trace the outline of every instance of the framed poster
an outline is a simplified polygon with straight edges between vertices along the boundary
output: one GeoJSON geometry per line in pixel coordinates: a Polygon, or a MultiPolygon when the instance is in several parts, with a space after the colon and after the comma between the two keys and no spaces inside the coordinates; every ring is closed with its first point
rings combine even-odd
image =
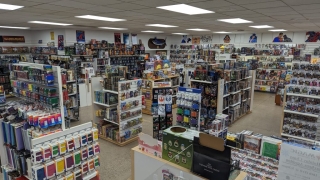
{"type": "Polygon", "coordinates": [[[114,38],[115,44],[121,44],[121,34],[119,33],[114,33],[114,38]]]}
{"type": "Polygon", "coordinates": [[[64,50],[64,36],[62,35],[58,35],[58,50],[64,50]]]}
{"type": "Polygon", "coordinates": [[[123,33],[123,42],[125,45],[129,45],[130,44],[129,37],[129,33],[123,33]]]}
{"type": "Polygon", "coordinates": [[[76,30],[76,39],[78,43],[85,43],[85,31],[81,30],[76,30]]]}

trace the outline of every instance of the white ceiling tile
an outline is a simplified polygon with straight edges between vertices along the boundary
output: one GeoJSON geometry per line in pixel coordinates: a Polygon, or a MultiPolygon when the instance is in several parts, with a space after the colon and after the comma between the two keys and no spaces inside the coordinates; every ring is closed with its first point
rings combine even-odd
{"type": "MultiPolygon", "coordinates": [[[[139,5],[151,7],[156,7],[160,6],[173,5],[178,3],[171,0],[140,0],[138,1],[133,1],[132,3],[139,5]]],[[[162,11],[164,11],[163,9],[162,11]]]]}
{"type": "Polygon", "coordinates": [[[282,0],[283,2],[291,6],[296,5],[303,5],[312,4],[319,3],[319,0],[282,0]]]}
{"type": "Polygon", "coordinates": [[[33,6],[35,5],[42,4],[42,2],[31,2],[23,0],[1,0],[1,3],[16,5],[24,6],[26,7],[33,6]]]}
{"type": "MultiPolygon", "coordinates": [[[[62,6],[68,7],[75,8],[85,9],[89,7],[94,7],[95,5],[85,3],[77,2],[70,0],[61,0],[54,2],[50,2],[49,4],[57,5],[62,6]]],[[[88,2],[90,2],[89,0],[88,2]]]]}
{"type": "Polygon", "coordinates": [[[261,13],[265,13],[280,12],[280,11],[285,12],[291,11],[293,10],[289,7],[276,7],[272,8],[260,9],[255,9],[254,11],[261,13]]]}
{"type": "Polygon", "coordinates": [[[267,8],[280,7],[287,6],[286,4],[280,1],[271,1],[273,2],[268,2],[247,4],[246,3],[245,8],[254,10],[257,9],[263,9],[267,8]]]}
{"type": "Polygon", "coordinates": [[[260,3],[267,2],[276,1],[274,0],[227,0],[228,2],[232,2],[232,3],[240,5],[249,4],[260,3]]]}
{"type": "Polygon", "coordinates": [[[320,9],[320,4],[307,4],[305,5],[291,6],[293,9],[298,11],[301,10],[307,10],[316,9],[320,9]]]}
{"type": "Polygon", "coordinates": [[[127,3],[129,4],[116,4],[110,5],[107,7],[113,8],[125,10],[130,10],[139,9],[143,9],[148,8],[148,7],[140,5],[129,3],[131,4],[127,3]]]}
{"type": "Polygon", "coordinates": [[[123,11],[123,10],[112,8],[106,7],[108,6],[104,6],[100,5],[102,6],[95,6],[87,8],[84,8],[87,10],[99,12],[109,12],[107,13],[112,12],[116,12],[123,11]]]}
{"type": "Polygon", "coordinates": [[[194,6],[200,8],[206,9],[210,8],[214,9],[218,9],[218,7],[228,6],[232,6],[235,4],[226,1],[224,0],[213,0],[209,1],[199,2],[189,3],[189,5],[194,6]]]}
{"type": "Polygon", "coordinates": [[[40,4],[42,5],[33,6],[33,8],[47,9],[52,10],[67,11],[71,11],[74,9],[70,7],[59,6],[50,4],[40,4]]]}
{"type": "Polygon", "coordinates": [[[86,3],[94,5],[107,5],[105,6],[112,4],[117,4],[122,3],[121,1],[117,0],[73,0],[71,1],[86,3]]]}
{"type": "Polygon", "coordinates": [[[58,12],[58,10],[54,10],[42,9],[31,7],[24,7],[26,8],[19,9],[13,12],[29,12],[39,14],[44,14],[58,12]]]}

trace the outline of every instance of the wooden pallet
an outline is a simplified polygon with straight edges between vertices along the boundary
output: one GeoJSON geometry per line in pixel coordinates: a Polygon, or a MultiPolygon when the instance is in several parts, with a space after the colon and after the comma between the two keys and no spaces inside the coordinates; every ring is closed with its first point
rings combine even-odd
{"type": "Polygon", "coordinates": [[[109,138],[105,137],[101,135],[98,136],[100,137],[98,138],[103,139],[107,141],[117,145],[121,147],[122,147],[135,141],[138,139],[138,136],[135,136],[131,138],[126,141],[121,143],[113,140],[109,138]]]}

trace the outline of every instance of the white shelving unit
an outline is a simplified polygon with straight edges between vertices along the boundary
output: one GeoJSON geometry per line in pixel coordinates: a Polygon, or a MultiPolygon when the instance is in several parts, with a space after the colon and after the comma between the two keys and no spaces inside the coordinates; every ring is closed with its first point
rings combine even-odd
{"type": "Polygon", "coordinates": [[[103,77],[93,77],[91,80],[91,84],[93,104],[92,106],[93,110],[93,116],[94,122],[99,126],[103,122],[109,123],[115,127],[112,127],[115,131],[117,135],[112,139],[105,136],[101,130],[103,127],[97,127],[100,131],[99,137],[105,140],[120,146],[123,146],[137,140],[138,137],[137,134],[127,138],[123,138],[127,135],[127,131],[131,133],[141,126],[142,128],[141,122],[137,124],[127,126],[129,122],[134,120],[141,119],[142,121],[142,95],[141,88],[138,89],[138,81],[142,81],[141,79],[137,80],[133,80],[119,81],[118,86],[119,91],[107,90],[103,89],[100,82],[103,81],[103,77]],[[96,101],[95,96],[95,91],[99,91],[113,94],[118,97],[118,104],[110,104],[112,105],[101,103],[96,101]],[[116,120],[111,120],[111,118],[106,117],[99,117],[95,116],[95,112],[99,110],[108,110],[111,108],[116,108],[117,116],[116,120]],[[137,106],[132,108],[127,109],[123,109],[123,105],[133,101],[137,101],[139,102],[137,106]],[[127,98],[127,97],[123,98],[123,95],[129,93],[136,91],[136,90],[140,92],[138,96],[132,97],[127,98]],[[122,118],[122,113],[129,113],[136,111],[140,111],[141,112],[133,116],[130,116],[126,118],[122,118]],[[121,90],[121,84],[130,84],[130,90],[121,90]]]}

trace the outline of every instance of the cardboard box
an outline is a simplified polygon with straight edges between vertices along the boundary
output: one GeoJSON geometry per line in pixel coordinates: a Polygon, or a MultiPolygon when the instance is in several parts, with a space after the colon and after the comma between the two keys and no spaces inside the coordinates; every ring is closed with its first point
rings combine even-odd
{"type": "Polygon", "coordinates": [[[178,126],[174,126],[164,130],[163,135],[162,148],[163,146],[162,154],[162,158],[166,160],[170,161],[178,165],[188,169],[191,169],[193,156],[193,148],[192,144],[193,142],[194,136],[199,137],[199,132],[194,130],[187,129],[183,127],[178,126]]]}

